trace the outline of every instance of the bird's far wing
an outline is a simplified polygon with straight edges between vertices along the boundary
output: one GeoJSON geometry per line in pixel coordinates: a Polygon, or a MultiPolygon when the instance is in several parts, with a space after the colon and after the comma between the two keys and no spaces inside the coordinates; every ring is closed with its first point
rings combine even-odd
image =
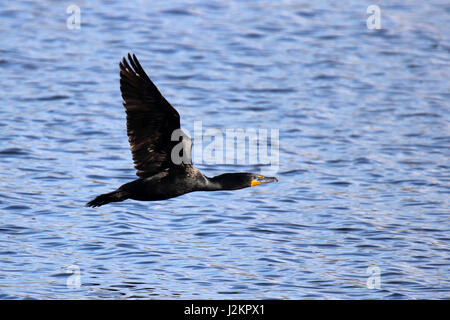
{"type": "Polygon", "coordinates": [[[171,150],[179,141],[171,141],[171,137],[174,130],[180,129],[180,115],[162,95],[144,71],[135,55],[128,54],[128,62],[125,57],[120,64],[120,87],[127,116],[127,131],[133,159],[138,177],[147,177],[167,169],[176,165],[171,160],[171,150]]]}

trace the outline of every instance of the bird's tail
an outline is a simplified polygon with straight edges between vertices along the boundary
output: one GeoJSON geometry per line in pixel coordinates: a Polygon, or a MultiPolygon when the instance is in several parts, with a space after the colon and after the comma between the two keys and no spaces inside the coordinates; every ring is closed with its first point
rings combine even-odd
{"type": "Polygon", "coordinates": [[[111,202],[119,202],[128,199],[128,193],[125,191],[120,189],[115,191],[97,196],[96,198],[86,204],[86,206],[93,207],[98,207],[111,202]]]}

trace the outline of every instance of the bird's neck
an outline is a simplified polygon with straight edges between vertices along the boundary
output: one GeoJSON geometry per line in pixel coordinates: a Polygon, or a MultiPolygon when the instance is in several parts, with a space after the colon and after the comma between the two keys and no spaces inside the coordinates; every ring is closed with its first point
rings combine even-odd
{"type": "Polygon", "coordinates": [[[228,173],[226,174],[222,174],[211,178],[205,177],[206,181],[206,183],[204,186],[203,191],[207,191],[228,190],[235,190],[240,189],[245,187],[247,186],[244,186],[233,178],[233,173],[228,173]]]}

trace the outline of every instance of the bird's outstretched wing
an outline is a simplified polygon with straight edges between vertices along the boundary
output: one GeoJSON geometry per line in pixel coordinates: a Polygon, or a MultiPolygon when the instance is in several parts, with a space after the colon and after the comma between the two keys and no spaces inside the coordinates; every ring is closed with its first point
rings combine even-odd
{"type": "Polygon", "coordinates": [[[180,129],[180,115],[176,110],[162,95],[144,71],[135,55],[128,54],[128,62],[125,57],[120,64],[120,87],[127,116],[127,131],[133,159],[138,177],[148,177],[153,175],[166,169],[177,165],[172,162],[171,157],[172,149],[179,141],[171,141],[171,137],[174,130],[180,129]]]}

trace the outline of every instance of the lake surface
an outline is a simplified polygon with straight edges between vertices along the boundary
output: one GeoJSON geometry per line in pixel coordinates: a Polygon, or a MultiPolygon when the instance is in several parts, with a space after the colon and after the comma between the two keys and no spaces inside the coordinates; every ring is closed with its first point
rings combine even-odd
{"type": "MultiPolygon", "coordinates": [[[[313,1],[198,1],[117,3],[79,0],[81,29],[67,28],[67,3],[36,1],[3,2],[0,12],[0,190],[0,299],[192,299],[450,299],[450,225],[449,221],[450,161],[450,41],[450,7],[447,1],[313,1]],[[134,52],[165,96],[180,111],[183,127],[192,132],[194,121],[202,121],[203,128],[262,128],[279,130],[279,182],[233,192],[193,193],[163,202],[138,202],[130,200],[93,209],[83,206],[96,195],[110,191],[136,178],[126,134],[125,119],[119,87],[118,62],[129,52],[134,52]],[[367,29],[368,5],[380,6],[381,29],[367,29]]],[[[258,172],[261,166],[246,164],[235,165],[195,163],[207,176],[240,171],[258,172]]]]}

